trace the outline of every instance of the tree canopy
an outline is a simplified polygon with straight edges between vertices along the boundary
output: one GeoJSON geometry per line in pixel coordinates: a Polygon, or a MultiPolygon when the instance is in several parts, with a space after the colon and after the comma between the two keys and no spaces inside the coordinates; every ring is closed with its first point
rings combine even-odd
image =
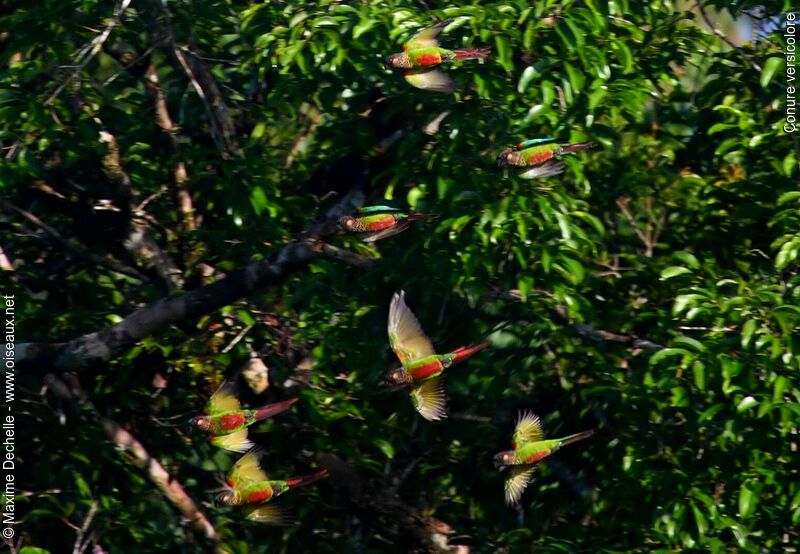
{"type": "Polygon", "coordinates": [[[800,484],[797,457],[800,416],[800,199],[797,133],[785,133],[787,72],[783,26],[790,2],[562,0],[443,3],[435,0],[291,1],[62,0],[19,3],[0,18],[0,293],[15,298],[15,398],[7,405],[16,418],[13,552],[171,552],[567,552],[776,551],[800,543],[800,484]],[[299,396],[291,410],[252,427],[251,439],[264,447],[263,468],[274,479],[326,468],[331,476],[279,499],[298,523],[278,528],[247,521],[239,509],[215,506],[213,492],[237,458],[186,425],[224,380],[235,380],[246,407],[299,396]],[[446,372],[447,419],[433,423],[420,418],[406,392],[385,387],[384,375],[397,364],[385,332],[390,300],[400,289],[439,353],[488,339],[493,346],[446,372]],[[540,465],[517,508],[503,505],[503,476],[492,465],[492,455],[509,447],[514,420],[523,409],[540,415],[547,438],[594,429],[594,437],[563,449],[540,465]],[[489,59],[454,62],[445,69],[459,87],[449,95],[415,88],[383,62],[418,30],[452,18],[439,40],[444,48],[491,47],[489,59]],[[562,144],[593,141],[594,149],[565,157],[561,176],[529,181],[496,166],[502,148],[533,137],[553,137],[562,144]],[[370,203],[440,215],[373,244],[340,231],[338,218],[370,203]]]}

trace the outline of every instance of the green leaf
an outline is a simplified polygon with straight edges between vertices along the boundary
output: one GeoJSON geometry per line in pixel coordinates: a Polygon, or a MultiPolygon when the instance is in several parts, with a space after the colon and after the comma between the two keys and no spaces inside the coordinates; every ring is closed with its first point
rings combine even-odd
{"type": "Polygon", "coordinates": [[[746,321],[742,328],[742,334],[741,343],[743,348],[747,348],[750,343],[754,333],[758,325],[757,320],[750,320],[746,321]]]}
{"type": "Polygon", "coordinates": [[[387,441],[387,440],[379,438],[375,438],[373,444],[389,459],[393,459],[395,455],[395,450],[392,444],[387,441]]]}
{"type": "Polygon", "coordinates": [[[741,413],[757,405],[758,405],[758,401],[754,397],[750,396],[746,396],[741,400],[737,406],[737,411],[741,413]]]}
{"type": "Polygon", "coordinates": [[[671,357],[684,356],[688,356],[692,353],[684,349],[678,348],[666,348],[659,351],[652,355],[649,361],[650,365],[654,365],[663,360],[671,357]]]}
{"type": "Polygon", "coordinates": [[[776,73],[783,69],[785,62],[785,58],[781,57],[769,57],[765,63],[762,70],[760,81],[762,88],[767,88],[773,79],[776,73]]]}
{"type": "Polygon", "coordinates": [[[738,504],[739,508],[739,515],[742,519],[746,519],[753,515],[756,509],[758,503],[759,495],[757,484],[753,480],[749,480],[742,483],[739,492],[738,504]]]}
{"type": "Polygon", "coordinates": [[[675,266],[670,266],[663,270],[660,275],[661,280],[667,280],[682,275],[687,274],[692,272],[691,270],[685,267],[675,266]]]}

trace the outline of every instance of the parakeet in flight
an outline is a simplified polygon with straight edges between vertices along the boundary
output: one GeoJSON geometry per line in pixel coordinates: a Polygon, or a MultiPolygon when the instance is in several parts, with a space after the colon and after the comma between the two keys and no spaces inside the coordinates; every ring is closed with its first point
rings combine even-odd
{"type": "Polygon", "coordinates": [[[512,439],[512,450],[503,451],[494,456],[494,465],[499,469],[509,468],[509,473],[505,483],[505,501],[507,505],[513,505],[517,503],[525,489],[528,485],[536,468],[536,464],[566,445],[592,436],[595,432],[590,430],[558,439],[545,440],[539,418],[531,412],[521,412],[516,423],[512,439]]]}
{"type": "Polygon", "coordinates": [[[388,333],[391,347],[403,366],[388,373],[387,380],[391,385],[409,385],[411,397],[417,411],[427,420],[438,420],[446,417],[445,397],[441,375],[445,369],[490,346],[490,341],[459,348],[447,354],[436,354],[430,340],[422,330],[418,320],[405,303],[403,291],[394,294],[391,302],[388,323],[388,333]]]}
{"type": "Polygon", "coordinates": [[[589,149],[593,146],[592,142],[576,144],[567,144],[561,145],[554,143],[555,139],[549,137],[526,140],[513,147],[506,148],[497,156],[497,164],[502,167],[511,167],[517,169],[519,176],[528,179],[544,178],[560,174],[564,171],[565,165],[557,157],[589,149]]]}
{"type": "Polygon", "coordinates": [[[454,20],[450,19],[438,23],[421,31],[411,38],[403,47],[403,52],[389,55],[385,62],[388,67],[405,70],[404,77],[409,84],[420,89],[446,93],[450,93],[456,90],[456,83],[446,74],[436,66],[456,60],[485,59],[491,52],[491,48],[485,47],[451,50],[440,48],[436,37],[454,20]]]}
{"type": "Polygon", "coordinates": [[[362,241],[367,242],[373,242],[399,233],[408,228],[412,221],[423,219],[432,219],[439,216],[434,214],[406,213],[399,209],[387,206],[367,206],[359,209],[357,214],[341,217],[339,223],[342,229],[348,232],[359,234],[362,241]]]}
{"type": "Polygon", "coordinates": [[[190,420],[190,425],[212,434],[211,441],[214,445],[227,450],[237,452],[244,452],[252,448],[253,444],[248,438],[247,428],[256,422],[280,413],[286,410],[299,399],[291,399],[266,405],[256,409],[242,409],[240,403],[235,394],[235,386],[230,382],[225,382],[211,397],[208,402],[205,415],[196,416],[190,420]]]}
{"type": "Polygon", "coordinates": [[[256,521],[275,524],[285,524],[290,523],[285,513],[280,507],[268,503],[274,498],[291,489],[312,483],[328,476],[328,472],[325,468],[309,474],[284,480],[270,480],[260,466],[261,449],[257,448],[249,451],[235,463],[226,480],[226,490],[217,496],[217,503],[226,506],[247,506],[251,508],[246,518],[256,521]]]}

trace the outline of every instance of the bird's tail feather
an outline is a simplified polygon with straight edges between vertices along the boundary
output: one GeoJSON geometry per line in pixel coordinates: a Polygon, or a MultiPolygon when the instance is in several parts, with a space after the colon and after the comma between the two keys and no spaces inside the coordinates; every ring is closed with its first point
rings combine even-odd
{"type": "Polygon", "coordinates": [[[491,346],[491,342],[486,341],[477,344],[459,348],[452,352],[455,356],[453,363],[457,363],[465,359],[490,346],[491,346]]]}
{"type": "Polygon", "coordinates": [[[567,436],[562,439],[561,447],[590,437],[594,434],[593,430],[586,431],[567,436]]]}
{"type": "Polygon", "coordinates": [[[267,418],[285,411],[298,400],[298,397],[266,405],[256,409],[256,420],[261,420],[267,418]]]}
{"type": "Polygon", "coordinates": [[[328,469],[322,469],[306,475],[291,478],[286,480],[287,485],[291,488],[293,488],[309,484],[321,479],[325,478],[329,476],[328,469]]]}
{"type": "Polygon", "coordinates": [[[491,53],[491,47],[479,47],[477,48],[471,48],[455,50],[456,58],[458,60],[481,59],[481,60],[487,58],[491,53]]]}
{"type": "Polygon", "coordinates": [[[593,147],[593,142],[585,142],[587,143],[570,144],[562,147],[562,154],[568,154],[582,151],[587,150],[593,147]]]}

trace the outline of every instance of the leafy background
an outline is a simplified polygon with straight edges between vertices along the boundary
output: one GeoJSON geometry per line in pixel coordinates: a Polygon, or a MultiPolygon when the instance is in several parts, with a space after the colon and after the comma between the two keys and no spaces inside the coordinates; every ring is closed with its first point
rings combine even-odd
{"type": "Polygon", "coordinates": [[[378,260],[366,269],[320,258],[280,283],[200,318],[181,321],[108,363],[73,375],[92,405],[64,402],[34,373],[18,372],[18,541],[11,549],[30,554],[96,547],[108,552],[199,551],[213,547],[192,533],[173,506],[104,434],[97,417],[112,419],[134,434],[200,504],[222,537],[217,547],[230,552],[390,552],[394,551],[559,552],[776,551],[800,542],[800,481],[797,470],[800,210],[797,138],[783,133],[786,76],[779,19],[789,2],[564,1],[443,3],[435,1],[307,2],[176,1],[108,2],[84,0],[21,2],[0,19],[2,53],[0,203],[1,291],[18,295],[18,341],[62,342],[113,324],[152,301],[214,281],[232,270],[275,253],[358,184],[366,182],[366,202],[409,207],[441,216],[371,248],[342,235],[333,243],[378,260]],[[300,523],[284,530],[247,523],[237,511],[212,507],[214,480],[234,462],[184,425],[224,378],[233,378],[253,358],[268,366],[270,387],[261,395],[242,393],[250,405],[300,395],[295,409],[257,428],[270,475],[288,477],[321,465],[335,469],[333,478],[282,498],[300,523]],[[394,363],[384,331],[389,299],[400,288],[441,351],[488,337],[494,347],[451,371],[447,381],[450,418],[437,424],[422,421],[405,396],[382,387],[383,374],[394,363]],[[490,45],[494,53],[486,63],[466,62],[448,70],[462,88],[452,96],[413,90],[381,61],[417,30],[443,18],[455,18],[442,39],[445,47],[490,45]],[[507,447],[514,416],[520,408],[541,414],[549,437],[595,428],[595,438],[563,450],[541,467],[517,510],[502,506],[502,478],[491,466],[491,454],[507,447]],[[504,176],[493,161],[501,147],[535,135],[596,142],[594,151],[569,158],[563,178],[532,182],[504,176]]]}

